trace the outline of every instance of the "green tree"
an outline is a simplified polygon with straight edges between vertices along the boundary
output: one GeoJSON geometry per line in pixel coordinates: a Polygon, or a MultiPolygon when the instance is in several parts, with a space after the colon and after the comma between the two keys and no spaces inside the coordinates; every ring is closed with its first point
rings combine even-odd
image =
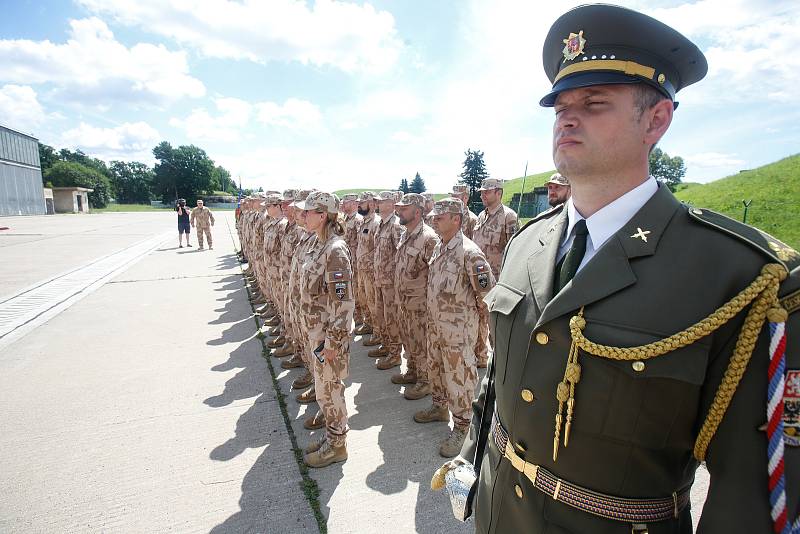
{"type": "Polygon", "coordinates": [[[153,184],[154,174],[152,170],[145,164],[138,162],[133,162],[111,161],[109,168],[111,175],[111,183],[114,187],[116,200],[120,203],[139,204],[148,204],[151,197],[151,189],[153,184]]]}
{"type": "Polygon", "coordinates": [[[409,187],[409,192],[418,193],[422,193],[426,191],[426,187],[424,182],[419,173],[417,172],[409,187]]]}
{"type": "Polygon", "coordinates": [[[400,185],[398,188],[398,190],[403,192],[404,194],[410,192],[409,185],[407,179],[403,178],[400,183],[400,185]]]}
{"type": "Polygon", "coordinates": [[[649,156],[649,166],[650,174],[668,187],[670,191],[675,192],[677,187],[685,176],[686,170],[684,161],[680,156],[671,157],[659,148],[654,148],[649,156]]]}
{"type": "Polygon", "coordinates": [[[43,173],[59,160],[59,156],[53,147],[39,142],[38,144],[40,161],[40,165],[42,173],[43,173]]]}
{"type": "Polygon", "coordinates": [[[465,153],[466,158],[463,164],[463,170],[460,176],[459,183],[468,185],[470,189],[470,193],[469,202],[480,202],[480,196],[477,192],[481,185],[484,179],[490,177],[485,167],[484,158],[484,152],[477,150],[468,149],[465,153]]]}
{"type": "Polygon", "coordinates": [[[163,141],[153,149],[154,156],[158,162],[154,168],[155,176],[153,190],[156,197],[161,198],[163,202],[170,203],[179,198],[185,198],[191,205],[195,202],[199,195],[212,192],[214,188],[214,162],[209,158],[204,150],[192,145],[173,148],[168,142],[163,141]]]}
{"type": "Polygon", "coordinates": [[[97,208],[105,208],[110,199],[111,185],[106,176],[93,168],[73,161],[57,161],[44,173],[44,179],[52,183],[54,187],[84,187],[94,189],[88,196],[90,206],[97,208]]]}
{"type": "Polygon", "coordinates": [[[230,194],[232,188],[234,194],[237,192],[236,185],[231,179],[231,175],[228,170],[221,166],[215,166],[212,172],[214,190],[222,191],[230,194]]]}

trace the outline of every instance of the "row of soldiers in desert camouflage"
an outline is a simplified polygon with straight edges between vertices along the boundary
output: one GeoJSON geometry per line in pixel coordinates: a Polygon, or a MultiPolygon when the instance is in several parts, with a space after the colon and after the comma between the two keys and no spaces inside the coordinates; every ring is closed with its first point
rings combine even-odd
{"type": "MultiPolygon", "coordinates": [[[[399,369],[405,356],[405,372],[394,373],[390,382],[405,386],[403,396],[412,401],[432,396],[432,405],[413,414],[416,423],[453,422],[453,427],[438,449],[445,458],[459,454],[471,419],[471,407],[480,368],[486,368],[490,344],[487,307],[482,298],[495,285],[505,245],[518,228],[517,214],[502,203],[503,181],[486,178],[479,190],[485,209],[478,217],[467,208],[469,189],[464,185],[454,185],[451,197],[434,202],[432,195],[389,191],[344,195],[341,200],[335,194],[312,190],[285,190],[282,194],[271,192],[244,199],[237,224],[244,257],[249,264],[246,272],[272,338],[268,345],[284,369],[304,368],[305,372],[291,383],[300,403],[317,403],[320,408],[303,422],[308,430],[325,428],[325,434],[305,448],[304,462],[314,468],[346,460],[347,411],[344,396],[344,381],[349,373],[349,346],[351,334],[363,336],[363,345],[376,347],[367,354],[377,359],[378,370],[399,369]]],[[[549,184],[549,203],[556,204],[565,201],[570,189],[565,179],[555,174],[549,184]]]]}

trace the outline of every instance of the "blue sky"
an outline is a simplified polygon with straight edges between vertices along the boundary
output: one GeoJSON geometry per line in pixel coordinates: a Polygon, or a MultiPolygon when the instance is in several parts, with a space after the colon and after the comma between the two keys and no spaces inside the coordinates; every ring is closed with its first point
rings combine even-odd
{"type": "MultiPolygon", "coordinates": [[[[445,192],[454,183],[467,148],[482,149],[492,177],[520,177],[527,160],[530,173],[552,169],[550,142],[553,112],[536,104],[549,85],[541,66],[541,44],[553,19],[579,2],[532,2],[528,0],[379,1],[363,2],[268,0],[140,0],[4,1],[0,7],[0,123],[30,133],[55,147],[79,148],[100,158],[152,162],[151,148],[161,141],[199,145],[249,187],[312,187],[332,189],[363,186],[393,188],[419,171],[432,191],[445,192]]],[[[701,0],[694,2],[622,2],[667,22],[695,41],[709,58],[709,77],[679,94],[681,105],[660,147],[687,160],[687,180],[705,182],[800,152],[800,110],[793,95],[800,83],[799,3],[781,1],[701,0]]]]}

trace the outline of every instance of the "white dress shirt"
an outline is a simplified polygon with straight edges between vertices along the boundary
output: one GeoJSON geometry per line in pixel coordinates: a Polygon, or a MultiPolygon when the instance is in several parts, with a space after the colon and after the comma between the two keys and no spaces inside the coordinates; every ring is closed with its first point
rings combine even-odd
{"type": "MultiPolygon", "coordinates": [[[[658,185],[656,180],[651,175],[647,180],[596,212],[585,220],[588,231],[586,251],[582,261],[578,268],[578,272],[591,260],[600,248],[632,218],[657,191],[658,185]]],[[[574,239],[574,227],[577,222],[584,218],[575,208],[571,197],[566,203],[568,222],[567,230],[560,246],[557,260],[559,261],[568,251],[574,239]]]]}

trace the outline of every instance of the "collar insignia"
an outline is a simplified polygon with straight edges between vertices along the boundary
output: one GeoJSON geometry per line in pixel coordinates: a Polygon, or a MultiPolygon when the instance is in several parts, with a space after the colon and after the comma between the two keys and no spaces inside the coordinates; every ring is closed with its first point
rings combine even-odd
{"type": "Polygon", "coordinates": [[[634,238],[641,238],[644,242],[648,242],[647,235],[651,233],[650,231],[643,230],[639,227],[637,227],[637,233],[634,234],[629,237],[634,238]]]}
{"type": "Polygon", "coordinates": [[[565,61],[573,60],[574,59],[583,53],[586,41],[583,37],[583,30],[580,30],[577,34],[573,33],[570,33],[568,38],[563,40],[565,46],[563,50],[565,61]]]}

